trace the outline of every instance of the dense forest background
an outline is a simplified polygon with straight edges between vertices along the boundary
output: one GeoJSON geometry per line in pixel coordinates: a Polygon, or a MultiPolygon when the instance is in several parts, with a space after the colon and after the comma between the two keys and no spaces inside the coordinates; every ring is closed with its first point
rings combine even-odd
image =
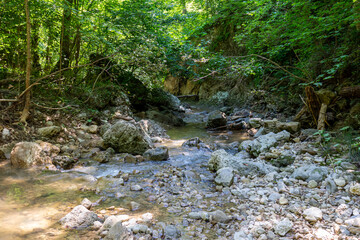
{"type": "MultiPolygon", "coordinates": [[[[351,86],[359,83],[360,50],[360,3],[356,0],[327,1],[317,0],[297,0],[289,1],[261,0],[257,1],[249,0],[67,0],[60,1],[45,0],[29,0],[29,8],[31,63],[31,78],[29,84],[34,104],[42,99],[47,99],[49,106],[64,106],[69,99],[84,102],[97,91],[113,92],[116,87],[125,88],[128,94],[140,85],[150,89],[163,86],[164,81],[171,76],[181,79],[190,79],[199,84],[208,77],[219,76],[241,82],[245,89],[262,89],[277,95],[294,95],[303,92],[304,86],[311,86],[318,89],[332,85],[333,90],[340,86],[351,86]]],[[[15,98],[26,89],[25,82],[27,51],[27,39],[26,8],[23,0],[0,0],[0,78],[1,98],[15,98]]]]}

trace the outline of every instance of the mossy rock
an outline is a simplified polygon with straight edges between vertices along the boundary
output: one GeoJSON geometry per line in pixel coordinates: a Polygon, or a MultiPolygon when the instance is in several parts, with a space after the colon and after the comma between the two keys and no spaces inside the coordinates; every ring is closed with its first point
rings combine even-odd
{"type": "Polygon", "coordinates": [[[318,95],[320,102],[325,104],[329,106],[332,101],[336,96],[337,95],[333,92],[327,89],[321,89],[315,93],[318,95]]]}

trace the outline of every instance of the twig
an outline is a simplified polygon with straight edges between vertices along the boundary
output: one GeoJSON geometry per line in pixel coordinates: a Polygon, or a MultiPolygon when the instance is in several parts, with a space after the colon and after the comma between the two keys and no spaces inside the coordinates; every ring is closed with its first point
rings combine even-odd
{"type": "Polygon", "coordinates": [[[64,107],[57,108],[49,107],[42,106],[37,104],[33,102],[32,102],[36,107],[52,110],[61,110],[67,108],[74,107],[70,105],[68,105],[64,107]]]}

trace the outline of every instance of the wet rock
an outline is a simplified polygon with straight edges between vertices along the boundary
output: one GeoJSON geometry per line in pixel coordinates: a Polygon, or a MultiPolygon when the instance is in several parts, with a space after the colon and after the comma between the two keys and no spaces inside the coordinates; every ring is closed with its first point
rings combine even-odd
{"type": "Polygon", "coordinates": [[[146,151],[143,155],[145,159],[153,161],[164,161],[168,159],[169,157],[169,152],[167,147],[163,146],[162,147],[158,147],[154,149],[150,149],[146,151]]]}
{"type": "Polygon", "coordinates": [[[94,157],[93,155],[93,158],[94,160],[100,163],[104,163],[109,162],[113,154],[111,151],[102,151],[100,152],[96,152],[94,157]]]}
{"type": "Polygon", "coordinates": [[[32,142],[19,142],[21,143],[17,143],[11,152],[10,157],[11,162],[12,166],[16,167],[17,168],[27,168],[33,166],[38,166],[47,164],[51,164],[51,159],[50,157],[46,155],[42,148],[39,144],[32,142]]]}
{"type": "Polygon", "coordinates": [[[211,212],[209,214],[209,220],[215,222],[226,223],[230,221],[231,219],[231,217],[227,216],[224,212],[220,210],[215,210],[217,211],[211,212]]]}
{"type": "Polygon", "coordinates": [[[84,198],[81,203],[81,205],[88,209],[89,211],[92,205],[92,203],[89,199],[85,198],[84,198]]]}
{"type": "Polygon", "coordinates": [[[307,166],[303,166],[296,169],[291,176],[292,178],[299,179],[307,181],[313,180],[317,182],[320,182],[324,180],[328,175],[328,168],[326,167],[320,167],[316,165],[311,165],[307,166]]]}
{"type": "Polygon", "coordinates": [[[57,156],[52,159],[52,163],[57,167],[66,170],[73,168],[74,166],[78,161],[78,159],[76,158],[63,155],[64,156],[57,156]]]}
{"type": "Polygon", "coordinates": [[[114,148],[118,152],[128,153],[135,154],[142,154],[151,147],[151,139],[144,134],[142,130],[137,127],[134,123],[123,120],[119,120],[119,121],[106,131],[103,136],[105,146],[114,148]]]}
{"type": "Polygon", "coordinates": [[[285,218],[285,219],[277,223],[277,224],[274,229],[275,233],[281,236],[285,236],[287,232],[288,232],[292,229],[293,225],[293,224],[289,219],[285,218]]]}
{"type": "Polygon", "coordinates": [[[360,184],[358,183],[355,184],[351,186],[350,185],[349,192],[355,195],[360,195],[360,184]]]}
{"type": "Polygon", "coordinates": [[[124,158],[124,162],[129,163],[136,163],[137,161],[137,160],[136,156],[129,154],[127,154],[124,158]]]}
{"type": "Polygon", "coordinates": [[[263,135],[254,140],[249,140],[243,141],[240,145],[239,150],[245,150],[254,156],[258,156],[261,153],[266,151],[271,147],[275,146],[276,145],[281,141],[288,141],[290,138],[290,133],[284,130],[285,131],[280,132],[276,134],[272,132],[269,133],[265,135],[263,135]]]}
{"type": "Polygon", "coordinates": [[[98,216],[93,212],[89,211],[85,206],[79,205],[80,206],[76,206],[73,210],[60,220],[60,224],[61,223],[63,227],[68,228],[81,229],[86,228],[92,226],[94,222],[99,220],[98,216]]]}
{"type": "Polygon", "coordinates": [[[209,169],[213,171],[216,171],[222,168],[229,167],[233,168],[240,175],[246,176],[251,175],[265,175],[271,172],[275,172],[277,168],[271,165],[267,164],[263,162],[256,162],[250,159],[244,159],[241,153],[234,155],[228,154],[225,150],[221,149],[216,151],[212,153],[211,157],[208,163],[209,169]]]}
{"type": "Polygon", "coordinates": [[[58,126],[49,126],[51,127],[47,127],[39,128],[38,130],[38,134],[42,136],[43,137],[52,137],[57,135],[61,132],[61,128],[58,126]]]}
{"type": "Polygon", "coordinates": [[[318,208],[314,207],[310,207],[312,208],[306,209],[303,213],[303,215],[306,220],[310,222],[315,222],[319,220],[322,220],[323,216],[322,211],[318,208]]]}
{"type": "Polygon", "coordinates": [[[130,234],[126,228],[126,227],[123,226],[121,222],[118,222],[112,226],[109,230],[109,231],[104,239],[105,240],[127,240],[131,239],[131,238],[130,234]]]}
{"type": "Polygon", "coordinates": [[[133,201],[131,202],[130,203],[130,207],[131,211],[135,211],[140,209],[141,205],[138,203],[133,201]]]}
{"type": "Polygon", "coordinates": [[[232,185],[234,177],[233,170],[232,168],[226,167],[227,168],[222,168],[217,171],[215,181],[216,184],[221,185],[226,187],[230,187],[232,185]]]}
{"type": "Polygon", "coordinates": [[[263,120],[260,118],[250,118],[249,121],[250,126],[253,128],[261,128],[259,127],[263,126],[263,120]]]}
{"type": "Polygon", "coordinates": [[[204,142],[199,139],[201,138],[196,137],[194,138],[192,138],[186,141],[182,144],[182,147],[200,147],[200,144],[204,142]]]}
{"type": "Polygon", "coordinates": [[[164,231],[165,239],[179,239],[181,236],[181,231],[174,226],[173,225],[169,225],[165,227],[164,231]]]}
{"type": "Polygon", "coordinates": [[[170,137],[166,134],[166,130],[154,121],[152,120],[142,120],[138,122],[139,126],[143,129],[143,131],[151,137],[159,137],[164,138],[168,138],[170,137]]]}
{"type": "Polygon", "coordinates": [[[218,110],[212,111],[214,112],[209,113],[208,120],[206,126],[208,128],[215,128],[223,126],[226,126],[227,122],[226,116],[225,113],[222,112],[218,110]]]}
{"type": "Polygon", "coordinates": [[[128,220],[128,219],[125,218],[120,215],[118,216],[110,216],[106,218],[103,224],[100,229],[100,233],[101,232],[105,230],[108,230],[113,227],[116,223],[128,220]]]}

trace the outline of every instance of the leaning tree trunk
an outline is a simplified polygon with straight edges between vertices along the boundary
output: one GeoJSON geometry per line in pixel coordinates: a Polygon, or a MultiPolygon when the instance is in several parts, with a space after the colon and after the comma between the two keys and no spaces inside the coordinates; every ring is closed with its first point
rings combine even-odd
{"type": "MultiPolygon", "coordinates": [[[[26,79],[25,81],[26,89],[28,89],[30,85],[31,62],[31,33],[30,29],[31,29],[30,19],[30,15],[28,3],[28,0],[25,0],[26,23],[27,53],[26,72],[26,79]]],[[[29,115],[30,103],[30,91],[27,91],[25,97],[25,105],[21,115],[20,122],[26,123],[26,121],[29,115]]]]}

